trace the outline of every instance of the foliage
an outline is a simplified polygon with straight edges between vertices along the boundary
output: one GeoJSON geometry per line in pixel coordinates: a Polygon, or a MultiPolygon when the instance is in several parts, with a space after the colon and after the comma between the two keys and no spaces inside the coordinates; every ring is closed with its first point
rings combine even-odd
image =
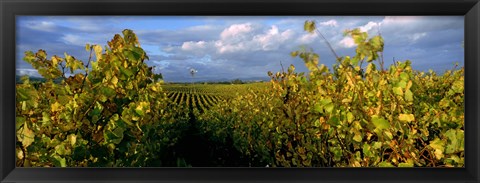
{"type": "Polygon", "coordinates": [[[86,45],[86,50],[90,52],[90,57],[86,66],[74,57],[65,53],[64,57],[54,56],[47,60],[47,52],[41,49],[36,53],[28,51],[25,55],[24,60],[32,65],[47,80],[38,87],[33,87],[27,77],[23,78],[23,83],[18,85],[16,94],[17,166],[54,166],[58,167],[73,166],[108,166],[112,167],[133,166],[149,166],[162,164],[159,160],[162,153],[166,148],[175,144],[185,128],[188,117],[187,112],[176,106],[171,106],[167,108],[168,100],[161,86],[161,82],[156,82],[155,76],[144,62],[148,57],[139,44],[137,36],[130,30],[123,30],[123,36],[116,34],[105,49],[98,45],[86,45]],[[61,83],[57,84],[52,81],[62,77],[61,83]],[[92,55],[95,55],[96,61],[91,61],[92,55]],[[72,76],[66,77],[68,71],[72,76]]]}
{"type": "MultiPolygon", "coordinates": [[[[345,31],[345,36],[351,36],[357,45],[355,57],[346,56],[338,59],[332,70],[319,62],[319,55],[310,51],[303,50],[291,52],[292,56],[301,58],[309,69],[309,73],[297,73],[292,64],[286,72],[268,73],[271,78],[270,86],[263,91],[252,92],[238,96],[227,103],[221,103],[201,116],[203,129],[214,142],[222,143],[227,139],[232,139],[236,148],[249,157],[252,165],[257,166],[310,167],[397,167],[430,166],[463,167],[464,161],[464,68],[454,69],[440,76],[433,72],[426,73],[414,71],[411,66],[411,61],[397,62],[384,70],[382,56],[384,42],[381,36],[369,37],[367,33],[355,29],[345,31]],[[361,64],[366,61],[368,65],[362,69],[361,64]]],[[[316,30],[314,21],[306,21],[305,30],[312,33],[316,30]]]]}

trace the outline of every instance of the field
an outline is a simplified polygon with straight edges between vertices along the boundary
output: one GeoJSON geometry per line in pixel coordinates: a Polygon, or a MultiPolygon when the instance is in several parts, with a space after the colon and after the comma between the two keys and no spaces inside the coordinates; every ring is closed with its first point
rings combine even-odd
{"type": "MultiPolygon", "coordinates": [[[[352,37],[357,47],[353,56],[338,57],[335,65],[329,67],[319,62],[319,55],[311,51],[301,50],[291,52],[291,56],[301,58],[309,72],[297,72],[294,64],[284,68],[279,72],[268,71],[269,81],[264,82],[241,84],[199,84],[185,83],[169,84],[160,79],[144,61],[149,59],[132,30],[125,29],[122,35],[115,35],[105,50],[99,45],[86,45],[86,50],[97,59],[90,58],[87,65],[66,53],[64,58],[56,56],[48,58],[46,51],[26,52],[24,59],[44,77],[43,81],[30,81],[28,77],[22,77],[16,87],[16,156],[16,166],[25,167],[255,167],[464,167],[464,68],[456,65],[441,74],[419,71],[413,68],[411,60],[397,61],[387,66],[382,57],[384,40],[380,35],[369,38],[368,34],[357,29],[344,32],[352,37]]],[[[311,33],[315,28],[312,22],[307,21],[304,29],[311,33]]]]}
{"type": "Polygon", "coordinates": [[[253,90],[257,88],[266,87],[265,83],[236,84],[192,84],[186,83],[184,84],[167,84],[162,86],[163,90],[167,93],[167,97],[173,102],[179,105],[185,105],[190,108],[190,105],[194,110],[198,110],[202,112],[208,109],[218,103],[219,101],[228,100],[238,95],[245,94],[251,89],[253,90]]]}

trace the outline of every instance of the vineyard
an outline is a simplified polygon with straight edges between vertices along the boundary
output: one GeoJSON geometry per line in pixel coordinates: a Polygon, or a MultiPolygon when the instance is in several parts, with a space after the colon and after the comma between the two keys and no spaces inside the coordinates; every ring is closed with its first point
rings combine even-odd
{"type": "MultiPolygon", "coordinates": [[[[149,59],[145,51],[141,48],[136,35],[130,30],[125,30],[108,42],[108,46],[86,45],[86,50],[90,55],[87,64],[70,55],[47,57],[46,51],[26,52],[24,59],[46,79],[41,82],[31,82],[28,77],[22,77],[22,82],[16,86],[16,129],[17,133],[16,154],[16,165],[23,167],[135,167],[176,166],[290,167],[464,167],[464,68],[452,64],[452,69],[440,74],[415,70],[408,60],[386,65],[383,60],[383,38],[354,29],[345,31],[345,35],[353,38],[357,47],[353,56],[337,56],[337,63],[330,68],[320,62],[318,54],[306,49],[291,52],[291,56],[302,59],[309,72],[296,72],[293,64],[279,72],[267,72],[270,82],[241,84],[167,84],[157,80],[151,68],[144,61],[149,59]]],[[[304,29],[313,34],[318,32],[313,21],[306,21],[304,29]]]]}
{"type": "Polygon", "coordinates": [[[251,90],[255,90],[259,88],[266,87],[266,84],[262,83],[254,83],[250,84],[231,85],[219,84],[167,84],[162,86],[168,97],[174,104],[190,107],[191,105],[194,110],[203,112],[220,102],[227,102],[234,97],[238,95],[244,94],[251,90]]]}

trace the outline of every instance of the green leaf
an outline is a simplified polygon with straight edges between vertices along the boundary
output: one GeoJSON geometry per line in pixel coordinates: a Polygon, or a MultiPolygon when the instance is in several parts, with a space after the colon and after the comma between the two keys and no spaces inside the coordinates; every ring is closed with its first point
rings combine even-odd
{"type": "Polygon", "coordinates": [[[330,117],[328,121],[328,124],[333,125],[331,126],[336,126],[340,125],[340,121],[337,117],[333,116],[334,117],[330,117]]]}
{"type": "Polygon", "coordinates": [[[56,146],[55,146],[54,150],[55,148],[55,152],[59,155],[66,155],[66,150],[64,144],[62,144],[64,143],[60,144],[56,146]]]}
{"type": "Polygon", "coordinates": [[[402,89],[406,88],[407,84],[407,82],[402,80],[398,82],[396,86],[403,88],[402,89]]]}
{"type": "Polygon", "coordinates": [[[464,89],[464,80],[456,80],[452,85],[452,90],[456,93],[463,93],[464,89]]]}
{"type": "Polygon", "coordinates": [[[54,155],[53,158],[54,161],[53,162],[54,166],[59,167],[66,167],[66,159],[61,157],[57,155],[54,155]]]}
{"type": "Polygon", "coordinates": [[[140,116],[144,116],[143,108],[141,106],[137,106],[137,108],[135,110],[136,114],[138,114],[140,116]]]}
{"type": "Polygon", "coordinates": [[[21,88],[17,87],[16,90],[17,98],[16,96],[17,101],[26,101],[31,99],[31,95],[30,94],[29,89],[25,88],[21,88]]]}
{"type": "Polygon", "coordinates": [[[74,148],[72,155],[72,159],[77,161],[81,161],[85,159],[87,152],[86,148],[84,147],[86,146],[78,146],[74,148]]]}
{"type": "Polygon", "coordinates": [[[355,133],[354,137],[353,138],[354,141],[358,142],[362,142],[362,138],[363,139],[361,134],[359,133],[355,133]]]}
{"type": "Polygon", "coordinates": [[[438,138],[433,139],[435,140],[430,141],[430,142],[429,146],[435,149],[438,149],[443,151],[444,149],[444,145],[445,145],[443,141],[438,138]]]}
{"type": "Polygon", "coordinates": [[[116,123],[112,120],[111,120],[108,125],[109,126],[104,132],[104,137],[107,143],[119,144],[123,139],[124,137],[125,128],[121,127],[122,126],[117,126],[113,123],[116,123]]]}
{"type": "Polygon", "coordinates": [[[373,154],[371,151],[371,148],[369,144],[365,143],[364,142],[362,149],[363,152],[366,157],[370,157],[374,155],[373,154]]]}
{"type": "Polygon", "coordinates": [[[42,123],[45,123],[42,125],[47,125],[51,124],[50,121],[50,114],[46,112],[42,112],[42,123]]]}
{"type": "Polygon", "coordinates": [[[25,51],[24,55],[26,56],[22,57],[24,58],[22,59],[28,63],[32,64],[34,63],[33,61],[35,60],[35,56],[33,52],[31,51],[25,51]]]}
{"type": "Polygon", "coordinates": [[[400,87],[394,87],[392,88],[394,93],[397,95],[402,96],[404,95],[403,92],[402,88],[400,87]]]}
{"type": "Polygon", "coordinates": [[[121,67],[118,68],[120,68],[120,72],[128,78],[133,75],[133,72],[129,69],[121,67]]]}
{"type": "Polygon", "coordinates": [[[376,128],[382,130],[382,129],[386,129],[390,128],[390,123],[385,119],[384,118],[377,115],[373,115],[372,118],[372,122],[376,128]]]}
{"type": "Polygon", "coordinates": [[[389,162],[383,161],[379,163],[378,166],[381,167],[395,167],[389,162]]]}
{"type": "Polygon", "coordinates": [[[429,146],[433,148],[435,151],[434,150],[435,157],[439,160],[444,157],[444,155],[443,153],[445,149],[445,142],[439,139],[440,138],[435,138],[434,140],[430,141],[430,142],[429,146]]]}
{"type": "Polygon", "coordinates": [[[319,101],[322,105],[326,105],[332,103],[332,99],[330,98],[326,98],[322,99],[319,101]]]}
{"type": "Polygon", "coordinates": [[[17,131],[21,128],[22,124],[23,126],[26,120],[25,117],[23,117],[17,116],[16,119],[16,131],[17,131]]]}
{"type": "Polygon", "coordinates": [[[410,89],[407,89],[405,92],[405,101],[409,102],[413,102],[413,94],[410,89]]]}
{"type": "Polygon", "coordinates": [[[409,80],[409,75],[406,73],[402,72],[400,75],[401,80],[406,82],[407,81],[409,80]]]}
{"type": "Polygon", "coordinates": [[[380,36],[374,36],[374,37],[369,40],[369,41],[373,47],[374,48],[373,52],[374,51],[380,52],[383,51],[384,43],[384,41],[382,37],[380,36]]]}
{"type": "Polygon", "coordinates": [[[331,113],[333,112],[334,108],[335,107],[333,103],[330,103],[326,105],[325,108],[326,112],[331,113]]]}
{"type": "Polygon", "coordinates": [[[347,121],[349,122],[353,122],[353,121],[355,118],[352,112],[348,112],[347,115],[347,121]]]}
{"type": "Polygon", "coordinates": [[[145,55],[145,53],[143,49],[138,47],[134,47],[132,50],[133,55],[136,60],[142,60],[146,57],[144,57],[145,55]]]}
{"type": "Polygon", "coordinates": [[[380,149],[382,145],[382,142],[374,142],[372,147],[375,149],[380,149]]]}
{"type": "Polygon", "coordinates": [[[445,153],[448,154],[459,152],[464,150],[464,134],[463,130],[455,129],[451,129],[444,133],[447,138],[447,143],[445,149],[445,153]]]}
{"type": "Polygon", "coordinates": [[[116,93],[117,92],[113,89],[109,87],[102,87],[100,90],[101,94],[105,95],[107,98],[114,96],[116,93]]]}

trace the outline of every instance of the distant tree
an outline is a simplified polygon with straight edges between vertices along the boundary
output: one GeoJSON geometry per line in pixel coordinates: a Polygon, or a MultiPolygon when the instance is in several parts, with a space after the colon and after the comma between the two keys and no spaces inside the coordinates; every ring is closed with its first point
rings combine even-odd
{"type": "Polygon", "coordinates": [[[163,80],[163,76],[160,72],[159,74],[154,74],[154,79],[155,81],[162,80],[163,80]]]}
{"type": "Polygon", "coordinates": [[[156,81],[163,80],[163,75],[161,73],[155,74],[154,72],[158,71],[158,70],[156,66],[151,67],[149,68],[150,70],[153,74],[153,80],[156,81]]]}
{"type": "Polygon", "coordinates": [[[239,79],[236,79],[231,82],[233,84],[243,84],[244,82],[243,81],[239,79]]]}

